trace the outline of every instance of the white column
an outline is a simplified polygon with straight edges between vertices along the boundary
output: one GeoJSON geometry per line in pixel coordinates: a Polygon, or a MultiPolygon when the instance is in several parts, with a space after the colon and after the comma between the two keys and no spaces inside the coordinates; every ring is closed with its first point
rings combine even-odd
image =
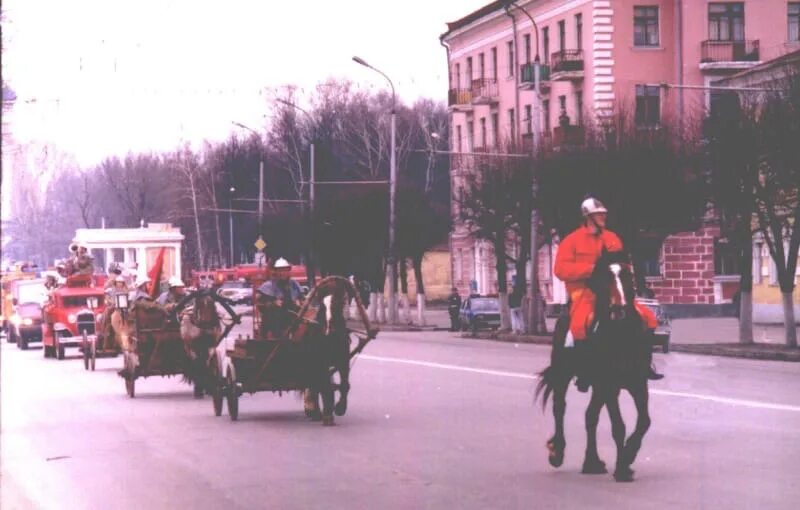
{"type": "Polygon", "coordinates": [[[182,268],[181,263],[182,259],[181,254],[181,243],[174,243],[175,251],[175,266],[174,268],[175,272],[174,274],[179,277],[182,277],[182,268]]]}

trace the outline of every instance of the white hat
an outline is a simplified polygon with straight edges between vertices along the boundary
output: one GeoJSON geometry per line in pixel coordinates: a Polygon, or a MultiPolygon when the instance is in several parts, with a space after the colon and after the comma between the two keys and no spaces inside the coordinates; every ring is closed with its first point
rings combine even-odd
{"type": "Polygon", "coordinates": [[[142,276],[136,279],[135,286],[137,288],[145,284],[151,283],[152,279],[147,276],[142,276]]]}
{"type": "Polygon", "coordinates": [[[582,202],[581,207],[582,216],[586,217],[592,214],[601,213],[607,213],[607,209],[605,207],[600,201],[595,198],[587,198],[582,202]]]}
{"type": "Polygon", "coordinates": [[[185,286],[183,281],[177,276],[171,276],[173,277],[169,278],[168,285],[170,288],[177,287],[183,287],[185,286]]]}
{"type": "Polygon", "coordinates": [[[280,257],[282,258],[277,259],[273,265],[273,268],[277,269],[286,268],[290,268],[292,267],[290,263],[284,258],[280,257]]]}
{"type": "Polygon", "coordinates": [[[119,275],[114,278],[115,283],[116,282],[123,282],[123,283],[127,280],[121,275],[119,275]]]}

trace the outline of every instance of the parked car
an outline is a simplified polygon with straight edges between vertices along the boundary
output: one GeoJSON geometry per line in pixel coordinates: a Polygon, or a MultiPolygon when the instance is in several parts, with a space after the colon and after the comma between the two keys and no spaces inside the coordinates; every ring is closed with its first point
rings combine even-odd
{"type": "Polygon", "coordinates": [[[671,330],[671,319],[664,311],[662,305],[655,299],[636,298],[638,302],[653,311],[658,321],[658,325],[655,331],[654,346],[660,346],[663,353],[669,353],[671,330]]]}
{"type": "Polygon", "coordinates": [[[227,299],[246,304],[252,304],[253,296],[253,287],[245,281],[237,280],[224,281],[217,291],[218,295],[227,299]]]}
{"type": "Polygon", "coordinates": [[[496,295],[487,296],[471,295],[464,300],[461,307],[459,317],[459,321],[462,331],[476,331],[482,329],[499,329],[500,325],[500,313],[499,300],[496,295]]]}
{"type": "Polygon", "coordinates": [[[28,303],[15,304],[14,313],[11,317],[8,331],[9,341],[17,344],[19,349],[26,350],[31,342],[42,342],[42,305],[37,302],[26,302],[28,303]]]}

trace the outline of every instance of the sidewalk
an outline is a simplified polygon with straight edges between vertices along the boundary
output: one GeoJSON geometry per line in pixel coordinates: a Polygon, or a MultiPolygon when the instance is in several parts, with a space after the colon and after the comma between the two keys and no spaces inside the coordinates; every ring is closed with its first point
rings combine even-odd
{"type": "MultiPolygon", "coordinates": [[[[670,342],[670,351],[679,352],[756,359],[788,361],[800,362],[800,349],[790,349],[784,345],[784,329],[782,325],[774,325],[756,324],[753,331],[755,344],[749,345],[738,344],[738,319],[729,317],[727,318],[698,318],[676,319],[672,320],[672,332],[670,342]]],[[[416,323],[416,311],[412,309],[412,323],[390,326],[386,324],[376,324],[383,331],[449,331],[450,322],[446,308],[434,307],[427,310],[425,327],[416,323]]],[[[509,342],[543,344],[549,345],[551,341],[550,335],[538,336],[482,331],[473,337],[470,333],[452,333],[463,338],[478,338],[509,342]]],[[[548,331],[552,332],[555,324],[555,318],[548,318],[546,322],[548,331]]]]}

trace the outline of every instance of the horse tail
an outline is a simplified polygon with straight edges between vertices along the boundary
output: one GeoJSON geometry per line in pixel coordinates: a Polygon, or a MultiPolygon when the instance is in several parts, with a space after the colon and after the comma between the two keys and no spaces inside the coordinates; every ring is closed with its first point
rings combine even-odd
{"type": "Polygon", "coordinates": [[[535,392],[534,403],[542,396],[542,408],[544,412],[548,400],[554,389],[556,374],[556,368],[552,364],[537,374],[539,379],[535,392]]]}

